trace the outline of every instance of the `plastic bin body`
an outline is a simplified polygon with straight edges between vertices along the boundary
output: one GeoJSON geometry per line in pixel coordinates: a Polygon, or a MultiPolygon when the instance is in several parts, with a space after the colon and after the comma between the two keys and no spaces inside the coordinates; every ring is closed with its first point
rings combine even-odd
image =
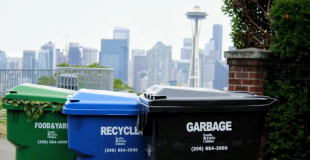
{"type": "Polygon", "coordinates": [[[145,159],[145,154],[143,141],[143,137],[140,132],[137,131],[136,126],[136,122],[138,113],[137,102],[138,97],[134,94],[105,91],[98,91],[85,89],[81,89],[73,95],[73,96],[66,104],[63,110],[63,113],[68,115],[68,137],[69,147],[77,156],[77,160],[119,160],[123,159],[130,160],[136,160],[145,159]]]}
{"type": "MultiPolygon", "coordinates": [[[[4,104],[4,108],[7,109],[7,138],[16,148],[16,160],[64,160],[75,160],[76,156],[68,149],[67,126],[67,116],[60,113],[52,113],[52,108],[48,108],[44,109],[44,116],[30,122],[27,122],[27,117],[23,106],[14,107],[10,104],[4,104]]],[[[26,100],[46,101],[55,102],[65,102],[68,95],[74,91],[44,86],[29,84],[24,84],[18,86],[5,95],[5,98],[9,99],[26,100]]]]}
{"type": "Polygon", "coordinates": [[[247,160],[259,159],[260,155],[260,150],[261,136],[264,130],[264,120],[266,113],[270,107],[278,101],[268,97],[256,96],[244,93],[228,93],[211,90],[210,91],[199,89],[185,89],[177,87],[154,86],[147,90],[148,93],[139,97],[141,111],[138,121],[138,129],[143,132],[146,140],[145,147],[147,150],[147,159],[176,160],[187,160],[191,159],[196,160],[214,159],[221,160],[230,160],[234,159],[247,160]],[[188,96],[185,92],[189,92],[188,96]]]}

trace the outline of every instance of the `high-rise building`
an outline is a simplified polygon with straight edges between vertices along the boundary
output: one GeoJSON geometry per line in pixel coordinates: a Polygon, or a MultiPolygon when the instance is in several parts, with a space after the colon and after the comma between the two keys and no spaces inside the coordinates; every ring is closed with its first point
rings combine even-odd
{"type": "Polygon", "coordinates": [[[79,43],[69,43],[68,59],[68,62],[69,66],[78,65],[82,65],[81,60],[81,54],[80,50],[79,43]]]}
{"type": "Polygon", "coordinates": [[[157,42],[152,49],[148,50],[147,53],[148,73],[148,87],[149,87],[155,84],[165,83],[169,83],[171,76],[171,70],[172,52],[172,48],[173,47],[164,45],[162,42],[157,42]]]}
{"type": "Polygon", "coordinates": [[[133,60],[129,60],[128,63],[128,86],[133,87],[133,60]]]}
{"type": "Polygon", "coordinates": [[[177,67],[178,71],[177,72],[176,79],[177,83],[186,84],[187,84],[189,71],[190,64],[190,60],[180,60],[176,61],[177,63],[177,67]]]}
{"type": "Polygon", "coordinates": [[[39,50],[38,53],[38,69],[49,69],[49,65],[48,61],[49,51],[47,50],[39,50]]]}
{"type": "Polygon", "coordinates": [[[144,70],[145,72],[147,69],[147,59],[146,55],[135,55],[133,58],[133,86],[136,92],[139,92],[138,85],[137,86],[138,82],[139,79],[136,77],[140,77],[138,75],[138,72],[140,72],[144,70]]]}
{"type": "Polygon", "coordinates": [[[219,51],[217,50],[211,50],[210,49],[209,54],[208,56],[205,56],[205,61],[209,60],[213,60],[214,61],[219,60],[219,51]]]}
{"type": "Polygon", "coordinates": [[[64,62],[64,53],[59,50],[61,49],[56,49],[56,67],[59,63],[60,64],[64,62]]]}
{"type": "Polygon", "coordinates": [[[94,48],[85,47],[87,48],[83,48],[82,65],[86,66],[89,65],[94,64],[92,63],[97,63],[98,51],[97,49],[92,49],[94,48]]]}
{"type": "Polygon", "coordinates": [[[32,50],[24,50],[23,53],[23,62],[22,66],[24,66],[21,68],[26,69],[35,69],[36,65],[36,51],[32,50]]]}
{"type": "Polygon", "coordinates": [[[113,39],[118,39],[127,40],[127,45],[128,49],[127,53],[128,51],[128,56],[130,55],[129,50],[130,52],[130,30],[126,28],[122,27],[115,27],[115,29],[113,31],[113,39]]]}
{"type": "Polygon", "coordinates": [[[215,70],[214,75],[213,88],[216,89],[220,90],[224,90],[225,87],[228,87],[228,81],[229,69],[226,61],[215,61],[215,65],[214,70],[215,70]]]}
{"type": "Polygon", "coordinates": [[[209,50],[209,55],[204,57],[205,65],[203,67],[203,75],[204,81],[203,79],[202,87],[207,88],[213,88],[213,84],[215,71],[215,61],[218,61],[219,59],[219,51],[217,50],[209,50]]]}
{"type": "Polygon", "coordinates": [[[214,50],[218,50],[220,54],[219,55],[219,60],[222,60],[222,38],[223,26],[219,24],[214,24],[213,27],[213,34],[214,46],[214,50]]]}
{"type": "Polygon", "coordinates": [[[55,44],[50,41],[50,42],[47,43],[42,46],[41,45],[41,50],[47,50],[49,51],[48,60],[48,69],[55,69],[56,67],[56,53],[55,44]]]}
{"type": "Polygon", "coordinates": [[[25,81],[29,82],[34,83],[35,80],[36,82],[37,77],[35,77],[36,73],[35,75],[35,70],[31,70],[31,69],[35,69],[37,65],[36,64],[36,51],[30,50],[24,50],[23,53],[23,62],[22,66],[24,66],[21,68],[25,69],[29,69],[30,70],[25,70],[21,73],[24,75],[22,76],[28,80],[25,81]]]}
{"type": "Polygon", "coordinates": [[[189,60],[191,59],[192,49],[193,42],[193,38],[184,38],[183,43],[183,48],[181,48],[181,59],[185,59],[189,60]]]}
{"type": "Polygon", "coordinates": [[[134,59],[134,55],[135,56],[143,55],[141,56],[145,55],[145,50],[143,49],[132,49],[131,52],[132,52],[131,57],[132,61],[134,59]]]}
{"type": "Polygon", "coordinates": [[[203,87],[206,88],[213,88],[214,75],[215,71],[214,67],[215,63],[215,61],[213,60],[207,60],[205,65],[204,66],[204,76],[203,87]]]}
{"type": "Polygon", "coordinates": [[[130,30],[126,28],[120,27],[115,27],[115,29],[113,31],[113,39],[125,39],[129,40],[130,34],[130,30]]]}
{"type": "Polygon", "coordinates": [[[5,52],[0,50],[0,69],[7,69],[7,60],[6,53],[5,52]]]}
{"type": "Polygon", "coordinates": [[[22,69],[22,64],[23,58],[21,57],[7,57],[7,69],[22,69]]]}
{"type": "Polygon", "coordinates": [[[141,70],[143,71],[139,71],[137,74],[135,79],[137,80],[135,91],[137,93],[141,93],[145,92],[148,87],[148,80],[147,71],[145,70],[141,70]]]}
{"type": "Polygon", "coordinates": [[[116,78],[120,79],[126,84],[127,84],[128,74],[128,56],[129,58],[128,51],[128,41],[124,39],[102,39],[101,42],[101,50],[99,54],[99,65],[114,69],[114,78],[116,78]]]}
{"type": "Polygon", "coordinates": [[[209,51],[211,50],[215,50],[215,43],[214,39],[210,39],[210,42],[205,44],[205,54],[203,55],[208,56],[209,55],[209,51]]]}

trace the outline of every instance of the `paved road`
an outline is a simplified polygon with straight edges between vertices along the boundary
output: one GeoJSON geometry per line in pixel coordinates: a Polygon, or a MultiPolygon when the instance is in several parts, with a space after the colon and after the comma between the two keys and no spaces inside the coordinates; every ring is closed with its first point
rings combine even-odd
{"type": "Polygon", "coordinates": [[[9,143],[5,137],[1,137],[1,134],[0,137],[0,160],[15,160],[15,148],[10,142],[9,143]]]}

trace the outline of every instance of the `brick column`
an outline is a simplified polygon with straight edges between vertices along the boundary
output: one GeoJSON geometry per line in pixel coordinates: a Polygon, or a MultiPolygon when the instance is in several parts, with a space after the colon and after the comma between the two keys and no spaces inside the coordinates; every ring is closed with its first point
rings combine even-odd
{"type": "Polygon", "coordinates": [[[258,95],[263,95],[263,85],[265,81],[267,74],[266,69],[267,61],[266,61],[269,57],[269,51],[261,49],[253,48],[248,48],[244,49],[230,51],[224,51],[224,57],[227,58],[227,63],[229,66],[229,80],[228,91],[245,91],[252,92],[258,95]]]}
{"type": "MultiPolygon", "coordinates": [[[[269,57],[269,51],[255,48],[246,48],[248,49],[243,49],[231,51],[224,51],[224,57],[227,58],[227,63],[229,66],[229,80],[228,91],[245,91],[252,92],[258,95],[263,95],[264,90],[263,89],[264,82],[267,75],[266,69],[267,61],[266,61],[269,57]]],[[[261,136],[261,144],[265,143],[266,134],[261,136]]],[[[263,148],[261,148],[260,160],[263,160],[263,148]]]]}

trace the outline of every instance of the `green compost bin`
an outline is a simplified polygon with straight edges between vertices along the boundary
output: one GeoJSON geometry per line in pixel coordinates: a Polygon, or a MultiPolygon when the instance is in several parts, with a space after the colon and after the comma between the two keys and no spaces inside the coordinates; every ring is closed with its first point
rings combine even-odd
{"type": "MultiPolygon", "coordinates": [[[[52,113],[53,109],[52,107],[44,108],[44,115],[29,122],[27,120],[28,116],[24,111],[24,106],[20,105],[16,107],[9,103],[4,103],[3,106],[7,111],[7,138],[16,148],[16,160],[76,160],[76,157],[73,152],[68,149],[67,124],[67,116],[57,112],[52,113]]],[[[8,93],[5,96],[6,99],[17,100],[31,100],[36,101],[59,102],[65,102],[68,95],[73,93],[74,91],[70,90],[38,85],[32,84],[23,84],[14,88],[8,93]]]]}

